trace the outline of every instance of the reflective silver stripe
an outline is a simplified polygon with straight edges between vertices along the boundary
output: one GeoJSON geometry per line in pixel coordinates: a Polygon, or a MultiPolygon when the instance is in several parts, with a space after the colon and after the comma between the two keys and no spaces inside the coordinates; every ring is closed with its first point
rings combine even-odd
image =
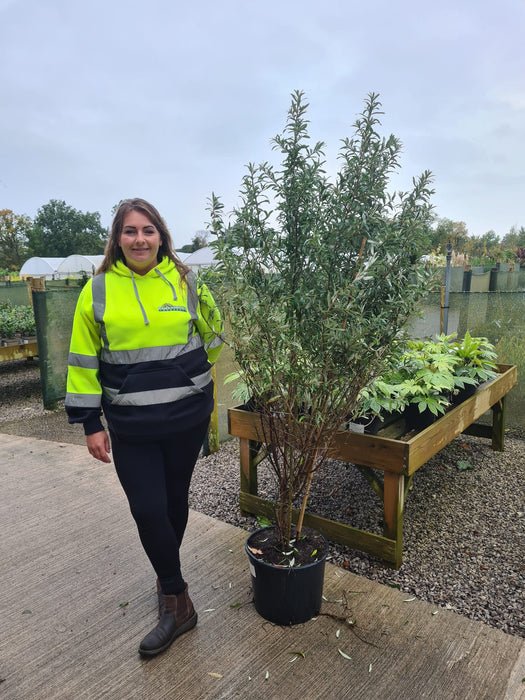
{"type": "Polygon", "coordinates": [[[83,394],[67,393],[65,400],[65,405],[71,407],[95,408],[99,408],[101,405],[101,394],[83,394]]]}
{"type": "Polygon", "coordinates": [[[100,332],[104,347],[105,348],[109,348],[109,343],[103,318],[106,306],[106,296],[105,273],[93,276],[92,287],[92,293],[94,316],[95,321],[100,324],[100,332]]]}
{"type": "Polygon", "coordinates": [[[208,349],[215,348],[223,345],[225,341],[224,340],[221,336],[216,336],[215,338],[208,343],[205,344],[205,348],[208,349]]]}
{"type": "Polygon", "coordinates": [[[94,356],[77,353],[71,353],[70,351],[68,358],[68,366],[75,367],[79,367],[87,369],[99,369],[99,362],[98,357],[94,356]]]}
{"type": "Polygon", "coordinates": [[[194,335],[195,326],[194,324],[198,319],[198,302],[199,304],[196,275],[190,271],[186,277],[187,289],[187,309],[190,314],[190,319],[188,323],[188,341],[189,343],[194,335]]]}
{"type": "Polygon", "coordinates": [[[188,297],[187,298],[187,308],[191,316],[191,319],[195,321],[198,320],[198,305],[199,301],[197,287],[197,281],[196,277],[194,273],[190,271],[187,276],[188,297]]]}
{"type": "Polygon", "coordinates": [[[188,343],[177,345],[149,347],[132,350],[113,351],[106,349],[102,349],[101,354],[101,360],[109,364],[134,364],[140,362],[146,362],[162,360],[170,360],[203,346],[203,340],[197,335],[192,337],[188,343]]]}
{"type": "Polygon", "coordinates": [[[191,378],[193,384],[188,386],[168,388],[148,391],[119,394],[117,390],[108,388],[104,388],[104,397],[111,401],[112,405],[129,406],[143,406],[173,402],[201,392],[203,388],[209,384],[211,380],[211,370],[200,375],[191,378]]]}

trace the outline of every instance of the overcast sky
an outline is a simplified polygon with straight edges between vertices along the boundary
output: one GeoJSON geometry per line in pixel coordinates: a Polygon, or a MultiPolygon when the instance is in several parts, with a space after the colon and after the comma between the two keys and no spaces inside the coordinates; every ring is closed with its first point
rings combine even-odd
{"type": "Polygon", "coordinates": [[[403,141],[402,173],[391,189],[404,188],[426,168],[434,172],[436,193],[433,199],[437,216],[465,222],[470,234],[481,235],[492,228],[501,237],[514,225],[525,226],[525,0],[442,0],[438,3],[409,0],[321,0],[199,0],[0,0],[0,207],[33,217],[44,203],[57,198],[82,211],[99,211],[104,225],[110,225],[112,206],[125,197],[140,196],[154,202],[168,223],[177,247],[189,242],[196,231],[205,228],[207,199],[212,191],[221,196],[227,210],[235,206],[245,163],[273,159],[269,140],[283,129],[292,90],[304,90],[309,101],[312,139],[326,141],[329,168],[334,166],[340,139],[352,134],[352,126],[368,92],[379,92],[384,112],[382,133],[393,133],[403,141]]]}

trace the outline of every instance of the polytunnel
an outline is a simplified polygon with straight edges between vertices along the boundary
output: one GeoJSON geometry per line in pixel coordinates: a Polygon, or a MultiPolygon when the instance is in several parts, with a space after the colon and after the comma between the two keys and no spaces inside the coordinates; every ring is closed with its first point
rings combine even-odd
{"type": "Polygon", "coordinates": [[[58,267],[57,271],[59,278],[80,278],[84,273],[91,277],[99,267],[104,257],[103,255],[87,255],[73,254],[63,259],[58,267]]]}
{"type": "Polygon", "coordinates": [[[215,263],[215,258],[213,249],[209,246],[199,249],[188,255],[181,258],[185,265],[195,272],[203,268],[212,267],[215,263]]]}
{"type": "Polygon", "coordinates": [[[24,278],[29,276],[34,277],[41,277],[43,276],[47,279],[53,279],[57,277],[57,269],[64,259],[63,257],[40,257],[36,256],[28,259],[22,266],[20,272],[20,277],[24,278]]]}

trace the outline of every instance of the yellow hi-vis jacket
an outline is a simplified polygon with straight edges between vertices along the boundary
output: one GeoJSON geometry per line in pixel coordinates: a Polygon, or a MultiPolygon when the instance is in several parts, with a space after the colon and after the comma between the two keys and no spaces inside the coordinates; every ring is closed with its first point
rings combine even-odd
{"type": "Polygon", "coordinates": [[[122,262],[117,262],[109,272],[97,275],[87,282],[80,295],[74,318],[70,348],[65,406],[70,423],[81,422],[87,435],[103,429],[100,417],[103,411],[111,431],[121,438],[152,439],[170,436],[173,432],[185,430],[206,419],[213,409],[213,382],[211,376],[211,366],[218,357],[223,344],[220,314],[206,285],[198,286],[195,276],[191,271],[183,283],[173,262],[165,257],[157,266],[144,275],[136,275],[122,262]]]}

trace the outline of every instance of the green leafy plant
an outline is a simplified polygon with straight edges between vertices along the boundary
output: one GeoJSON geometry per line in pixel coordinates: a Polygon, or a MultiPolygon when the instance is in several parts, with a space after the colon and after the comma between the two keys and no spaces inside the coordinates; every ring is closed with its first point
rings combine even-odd
{"type": "Polygon", "coordinates": [[[34,336],[36,332],[36,327],[34,315],[32,307],[28,305],[22,305],[15,307],[16,312],[15,315],[18,327],[17,330],[21,332],[25,336],[34,336]]]}
{"type": "Polygon", "coordinates": [[[366,416],[370,421],[375,415],[381,418],[384,411],[401,412],[411,405],[416,405],[420,413],[427,410],[436,416],[445,413],[453,397],[468,386],[476,387],[481,383],[497,376],[496,353],[493,345],[484,337],[472,337],[467,330],[462,340],[456,340],[457,334],[439,335],[434,339],[410,340],[393,357],[391,367],[369,385],[363,388],[359,397],[359,408],[357,415],[366,416]]]}
{"type": "Polygon", "coordinates": [[[388,193],[389,177],[399,169],[400,141],[392,135],[384,139],[378,132],[381,112],[378,96],[371,93],[354,125],[354,136],[342,140],[339,156],[339,172],[331,180],[325,169],[324,143],[310,143],[304,93],[294,91],[284,131],[273,139],[273,148],[281,154],[280,164],[249,164],[240,190],[240,204],[226,221],[222,203],[213,193],[210,200],[211,227],[220,284],[215,286],[242,381],[242,389],[250,398],[250,407],[261,414],[268,459],[279,489],[276,515],[281,537],[281,552],[289,551],[294,499],[302,498],[297,532],[301,532],[303,515],[313,474],[327,458],[337,432],[357,407],[360,392],[382,373],[418,300],[429,291],[433,271],[419,263],[426,250],[431,210],[431,173],[424,172],[407,192],[388,193]]]}
{"type": "Polygon", "coordinates": [[[8,339],[13,337],[17,331],[17,323],[12,312],[5,312],[0,311],[0,337],[6,338],[8,339]]]}
{"type": "Polygon", "coordinates": [[[33,312],[31,307],[22,305],[13,306],[10,302],[2,302],[0,305],[0,337],[8,338],[12,338],[17,332],[26,335],[35,335],[35,322],[33,312]]]}
{"type": "Polygon", "coordinates": [[[467,329],[462,340],[454,340],[455,336],[441,336],[437,339],[442,341],[459,361],[455,369],[456,383],[461,389],[461,384],[478,384],[497,377],[497,366],[495,362],[497,355],[495,348],[485,337],[472,337],[467,329]]]}

